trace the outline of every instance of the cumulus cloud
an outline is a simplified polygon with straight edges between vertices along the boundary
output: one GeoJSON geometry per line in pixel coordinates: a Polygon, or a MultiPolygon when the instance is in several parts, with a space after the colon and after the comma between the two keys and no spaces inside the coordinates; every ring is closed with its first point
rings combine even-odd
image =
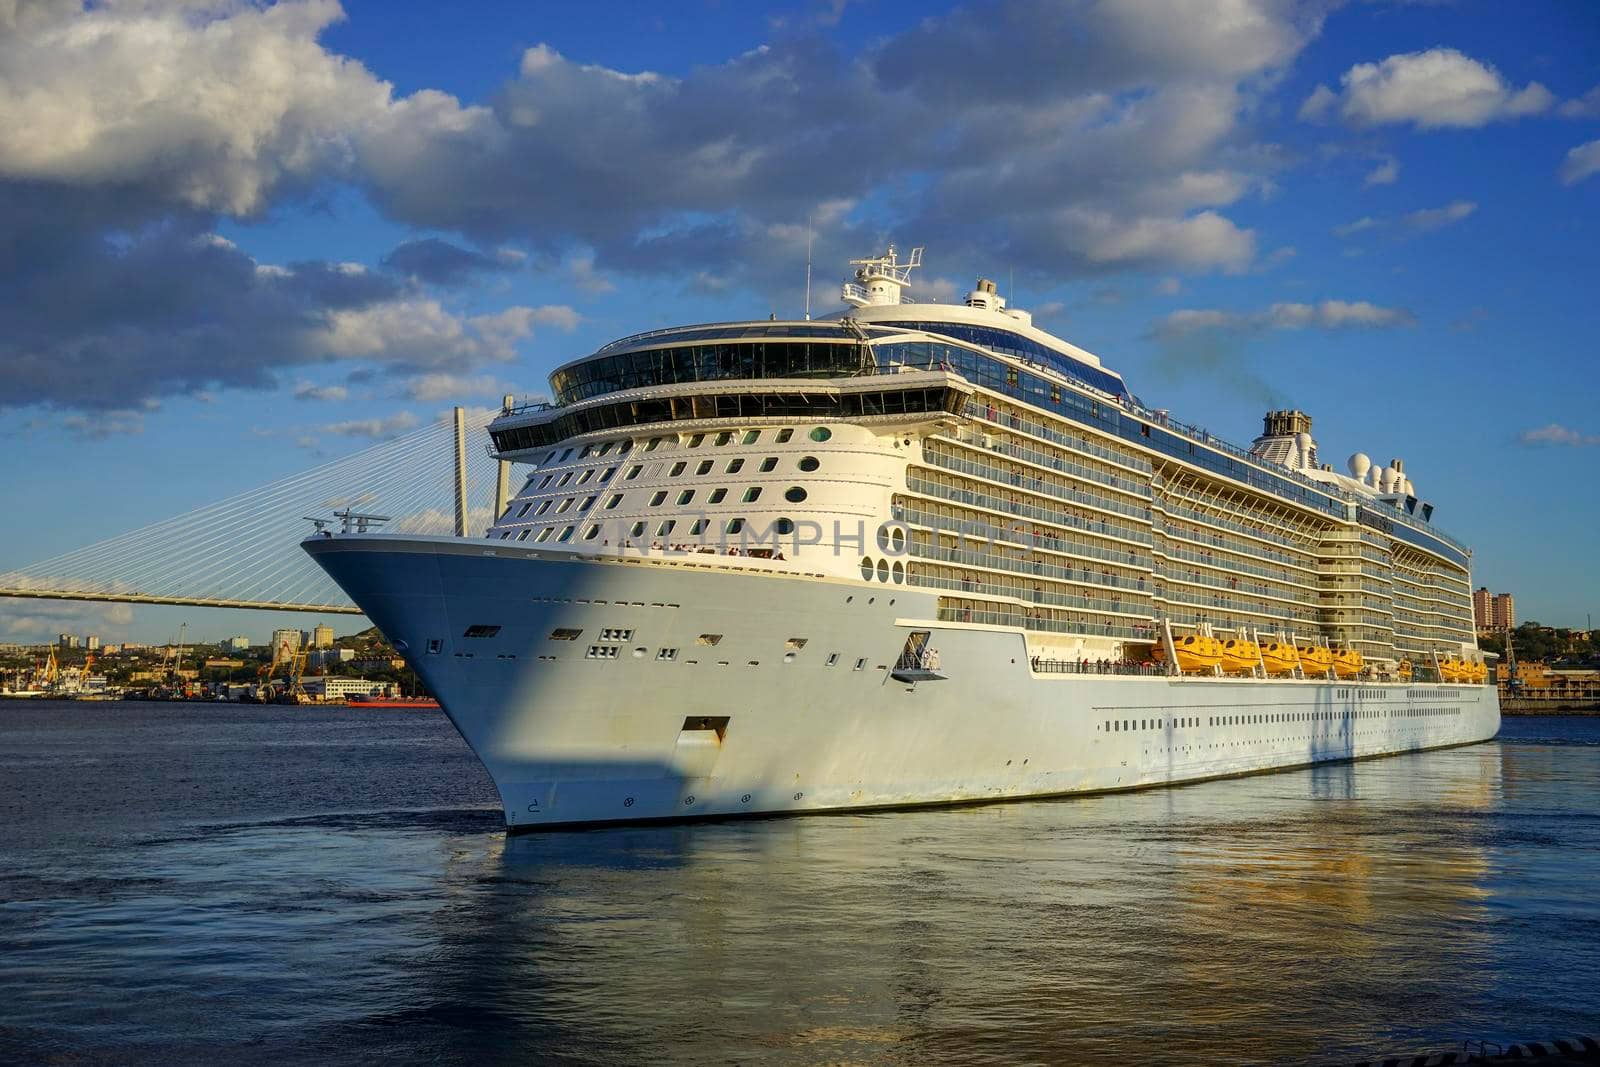
{"type": "Polygon", "coordinates": [[[1319,85],[1300,107],[1299,118],[1317,122],[1336,115],[1348,124],[1357,127],[1409,123],[1421,129],[1478,127],[1493,122],[1513,119],[1546,111],[1556,102],[1550,91],[1535,81],[1518,90],[1495,69],[1452,48],[1437,48],[1426,51],[1392,55],[1378,63],[1358,63],[1342,75],[1339,92],[1319,85]]]}
{"type": "Polygon", "coordinates": [[[1401,224],[1410,229],[1424,232],[1442,228],[1463,220],[1475,212],[1478,205],[1473,201],[1459,200],[1442,207],[1411,212],[1401,217],[1401,224]]]}
{"type": "Polygon", "coordinates": [[[1363,186],[1368,187],[1380,185],[1394,184],[1398,180],[1399,172],[1399,162],[1391,156],[1381,162],[1364,177],[1363,186]]]}
{"type": "Polygon", "coordinates": [[[292,395],[298,400],[314,400],[341,401],[348,398],[348,390],[345,386],[337,385],[317,385],[311,382],[302,380],[294,386],[292,395]]]}
{"type": "Polygon", "coordinates": [[[1562,117],[1573,118],[1600,118],[1600,85],[1596,85],[1580,97],[1563,102],[1557,110],[1562,117]]]}
{"type": "Polygon", "coordinates": [[[1458,200],[1437,208],[1421,209],[1393,218],[1382,218],[1366,216],[1333,228],[1331,232],[1337,237],[1348,238],[1364,232],[1384,230],[1394,227],[1411,232],[1428,232],[1444,228],[1467,218],[1476,212],[1478,205],[1474,201],[1458,200]]]}
{"type": "Polygon", "coordinates": [[[1568,151],[1558,172],[1559,178],[1563,184],[1572,185],[1589,177],[1600,171],[1600,140],[1595,140],[1575,147],[1568,151]]]}
{"type": "Polygon", "coordinates": [[[512,387],[490,375],[466,376],[443,373],[431,373],[412,378],[406,385],[406,393],[413,401],[430,402],[467,397],[478,398],[498,393],[504,396],[512,387]]]}
{"type": "Polygon", "coordinates": [[[403,411],[387,416],[342,421],[320,426],[321,432],[343,436],[377,439],[388,438],[412,429],[418,425],[418,419],[410,411],[403,411]]]}
{"type": "Polygon", "coordinates": [[[1171,339],[1198,333],[1242,333],[1276,330],[1318,329],[1327,330],[1390,328],[1415,325],[1415,317],[1408,310],[1381,307],[1365,301],[1325,300],[1315,304],[1287,302],[1276,303],[1261,311],[1244,313],[1211,309],[1184,309],[1172,312],[1158,323],[1151,333],[1158,339],[1171,339]]]}
{"type": "Polygon", "coordinates": [[[348,160],[352,125],[388,107],[390,88],[357,63],[324,51],[315,38],[343,14],[334,0],[305,0],[259,8],[218,0],[165,4],[125,1],[81,7],[77,4],[25,5],[28,14],[0,39],[0,177],[80,187],[113,186],[130,196],[201,210],[247,215],[262,211],[274,190],[286,184],[314,182],[348,160]]]}
{"type": "Polygon", "coordinates": [[[524,258],[514,250],[502,249],[492,254],[463,248],[438,238],[425,238],[402,243],[384,257],[383,264],[390,269],[419,281],[442,286],[455,286],[465,284],[481,274],[516,269],[524,258]]]}
{"type": "Polygon", "coordinates": [[[0,641],[7,643],[53,643],[59,633],[95,634],[108,643],[117,643],[125,638],[134,620],[134,612],[131,606],[124,604],[107,604],[19,598],[8,600],[6,610],[0,614],[0,641]]]}
{"type": "Polygon", "coordinates": [[[466,315],[441,291],[517,265],[524,252],[567,267],[578,293],[608,292],[620,274],[671,277],[706,292],[753,289],[798,309],[808,215],[814,220],[816,263],[839,263],[888,237],[864,205],[894,189],[898,227],[953,273],[998,260],[1049,282],[1139,268],[1239,272],[1256,258],[1256,233],[1231,218],[1233,204],[1265,191],[1279,159],[1249,128],[1264,91],[1319,31],[1324,4],[1291,0],[1010,0],[959,9],[847,54],[823,36],[793,36],[678,76],[608,69],[536,45],[482,103],[426,88],[404,95],[320,38],[343,13],[332,0],[290,0],[264,7],[227,0],[112,0],[13,7],[0,48],[0,278],[0,402],[112,410],[143,398],[227,388],[276,388],[291,367],[342,359],[405,376],[465,373],[508,358],[541,328],[573,329],[578,314],[565,304],[466,315]],[[262,263],[214,234],[221,218],[251,218],[338,186],[353,188],[388,219],[430,234],[397,247],[370,271],[338,263],[262,263]]]}
{"type": "Polygon", "coordinates": [[[1542,427],[1523,431],[1516,436],[1518,443],[1530,446],[1568,446],[1577,447],[1600,446],[1600,434],[1588,434],[1569,428],[1557,423],[1551,423],[1542,427]]]}

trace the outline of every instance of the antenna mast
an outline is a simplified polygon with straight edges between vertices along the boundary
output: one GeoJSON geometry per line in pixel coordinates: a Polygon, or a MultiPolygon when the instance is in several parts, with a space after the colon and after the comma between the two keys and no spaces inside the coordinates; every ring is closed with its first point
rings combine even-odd
{"type": "Polygon", "coordinates": [[[804,317],[806,321],[810,321],[811,317],[810,309],[811,299],[813,224],[813,216],[808,213],[807,238],[806,274],[805,308],[804,317]]]}

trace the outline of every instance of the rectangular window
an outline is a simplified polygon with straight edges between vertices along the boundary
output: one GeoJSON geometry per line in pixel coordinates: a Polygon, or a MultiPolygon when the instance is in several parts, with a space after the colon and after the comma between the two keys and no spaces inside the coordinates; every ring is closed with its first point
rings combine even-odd
{"type": "Polygon", "coordinates": [[[825,662],[825,666],[830,667],[836,666],[839,658],[839,652],[831,652],[828,656],[825,662]]]}
{"type": "Polygon", "coordinates": [[[554,527],[545,527],[540,533],[536,540],[539,544],[548,541],[553,534],[554,530],[554,527]]]}
{"type": "Polygon", "coordinates": [[[438,638],[431,638],[427,640],[426,653],[431,655],[438,654],[442,651],[442,639],[438,638]]]}
{"type": "Polygon", "coordinates": [[[776,443],[786,443],[792,438],[793,428],[784,428],[779,430],[775,439],[776,443]]]}
{"type": "Polygon", "coordinates": [[[758,500],[761,494],[761,487],[757,486],[752,486],[747,489],[742,498],[743,502],[749,503],[758,500]]]}
{"type": "Polygon", "coordinates": [[[562,500],[557,509],[557,515],[566,512],[572,505],[575,498],[567,498],[562,500]]]}
{"type": "Polygon", "coordinates": [[[581,485],[587,483],[593,476],[595,472],[593,469],[588,469],[584,471],[579,479],[578,484],[581,485]]]}
{"type": "Polygon", "coordinates": [[[600,524],[591,524],[586,531],[584,535],[584,540],[593,540],[598,534],[601,528],[600,524]]]}
{"type": "Polygon", "coordinates": [[[542,515],[546,513],[554,503],[554,501],[547,499],[541,503],[540,507],[535,513],[535,515],[542,515]]]}
{"type": "Polygon", "coordinates": [[[719,634],[703,633],[698,636],[697,641],[697,645],[710,646],[714,646],[719,644],[724,635],[719,634]]]}
{"type": "Polygon", "coordinates": [[[652,437],[647,443],[645,449],[646,453],[655,451],[659,446],[661,442],[661,437],[652,437]]]}
{"type": "Polygon", "coordinates": [[[690,534],[697,536],[703,533],[707,525],[707,519],[697,519],[690,528],[690,534]]]}
{"type": "Polygon", "coordinates": [[[523,504],[516,516],[520,519],[526,515],[533,505],[532,501],[523,504]]]}
{"type": "Polygon", "coordinates": [[[563,529],[558,539],[559,542],[565,542],[569,541],[575,529],[575,526],[568,525],[563,529]]]}
{"type": "Polygon", "coordinates": [[[686,462],[680,461],[673,464],[669,472],[669,476],[674,477],[680,476],[686,468],[686,462]]]}
{"type": "Polygon", "coordinates": [[[703,442],[705,437],[705,433],[696,433],[691,438],[688,444],[688,447],[693,448],[699,447],[703,442]]]}
{"type": "Polygon", "coordinates": [[[548,639],[555,641],[574,641],[582,634],[582,629],[566,628],[555,628],[550,634],[548,639]]]}
{"type": "Polygon", "coordinates": [[[531,529],[524,529],[518,533],[516,540],[519,541],[525,541],[531,532],[531,529]]]}
{"type": "Polygon", "coordinates": [[[658,527],[656,533],[657,536],[666,536],[670,534],[675,526],[675,520],[668,519],[662,522],[658,527]]]}
{"type": "Polygon", "coordinates": [[[744,463],[744,458],[737,458],[730,461],[725,469],[725,473],[733,474],[737,473],[741,470],[744,463]]]}
{"type": "Polygon", "coordinates": [[[585,498],[578,510],[581,512],[587,512],[593,505],[598,497],[592,495],[585,498]]]}
{"type": "Polygon", "coordinates": [[[658,650],[656,658],[659,661],[671,661],[676,659],[678,649],[674,648],[662,648],[658,650]]]}
{"type": "Polygon", "coordinates": [[[713,490],[708,498],[708,503],[713,504],[720,503],[724,498],[726,494],[726,488],[718,488],[713,490]]]}
{"type": "Polygon", "coordinates": [[[704,475],[710,472],[714,462],[710,460],[704,460],[699,463],[696,470],[696,475],[704,475]]]}
{"type": "Polygon", "coordinates": [[[637,464],[632,466],[626,475],[624,480],[634,480],[643,471],[643,464],[637,464]]]}
{"type": "Polygon", "coordinates": [[[717,435],[714,442],[716,446],[724,446],[732,442],[733,434],[731,431],[723,431],[717,435]]]}
{"type": "Polygon", "coordinates": [[[643,535],[645,528],[645,523],[642,521],[637,521],[630,527],[630,535],[636,537],[643,535]]]}
{"type": "Polygon", "coordinates": [[[593,659],[613,659],[617,658],[619,651],[618,646],[612,645],[610,646],[589,646],[586,654],[586,658],[593,659]]]}
{"type": "Polygon", "coordinates": [[[606,469],[599,479],[600,483],[604,484],[612,478],[618,468],[614,466],[606,468],[606,469]]]}
{"type": "Polygon", "coordinates": [[[611,496],[605,504],[605,510],[615,509],[622,501],[625,495],[619,493],[611,496]]]}
{"type": "Polygon", "coordinates": [[[660,490],[653,494],[650,500],[650,507],[658,506],[663,503],[666,497],[666,490],[660,490]]]}
{"type": "Polygon", "coordinates": [[[630,628],[606,628],[601,631],[599,640],[610,642],[625,642],[632,638],[634,630],[630,628]]]}
{"type": "Polygon", "coordinates": [[[734,518],[729,521],[726,528],[727,534],[737,534],[743,529],[744,523],[744,518],[734,518]]]}
{"type": "Polygon", "coordinates": [[[764,459],[760,467],[760,471],[764,473],[773,471],[777,464],[777,457],[769,457],[764,459]]]}
{"type": "Polygon", "coordinates": [[[563,474],[557,484],[558,488],[566,485],[572,478],[574,471],[563,474]]]}
{"type": "Polygon", "coordinates": [[[541,489],[546,488],[555,476],[552,474],[548,474],[541,480],[539,488],[541,489]]]}
{"type": "Polygon", "coordinates": [[[463,636],[467,638],[488,638],[493,637],[501,631],[501,625],[475,624],[469,626],[465,631],[463,636]]]}
{"type": "Polygon", "coordinates": [[[760,431],[756,430],[749,430],[745,432],[742,441],[743,444],[752,444],[758,442],[760,435],[760,431]]]}
{"type": "Polygon", "coordinates": [[[677,498],[676,506],[684,506],[691,502],[694,496],[695,491],[693,489],[681,491],[677,498]]]}

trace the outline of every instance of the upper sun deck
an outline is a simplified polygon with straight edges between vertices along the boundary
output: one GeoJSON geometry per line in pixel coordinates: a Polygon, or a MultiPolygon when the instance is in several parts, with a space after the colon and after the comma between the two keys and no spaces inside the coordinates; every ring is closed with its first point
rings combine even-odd
{"type": "MultiPolygon", "coordinates": [[[[902,264],[891,247],[886,256],[857,261],[856,279],[841,290],[846,308],[822,319],[709,323],[648,331],[621,338],[557,368],[550,377],[555,410],[518,407],[495,421],[501,431],[548,424],[538,436],[594,422],[584,411],[614,393],[617,403],[667,405],[654,418],[665,418],[685,406],[678,394],[709,383],[716,394],[744,388],[759,393],[795,391],[798,385],[896,374],[911,370],[954,372],[973,384],[1095,424],[1111,435],[1332,516],[1360,515],[1362,523],[1400,531],[1397,536],[1466,565],[1466,548],[1392,498],[1384,499],[1308,465],[1242,447],[1144,406],[1097,356],[1034,326],[1027,311],[1008,307],[992,283],[982,279],[962,303],[913,302],[905,296],[920,250],[902,264]]],[[[844,398],[805,385],[808,405],[839,405],[844,398]]],[[[912,405],[919,410],[943,409],[949,401],[931,394],[912,405]]],[[[702,406],[721,411],[725,402],[702,406]]]]}

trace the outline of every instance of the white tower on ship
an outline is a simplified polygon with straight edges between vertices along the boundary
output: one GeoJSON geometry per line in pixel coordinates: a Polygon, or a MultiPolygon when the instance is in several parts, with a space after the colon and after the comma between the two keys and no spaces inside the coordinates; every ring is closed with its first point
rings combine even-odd
{"type": "Polygon", "coordinates": [[[923,247],[914,247],[907,262],[898,262],[896,248],[891,244],[883,256],[849,261],[856,267],[855,281],[843,284],[841,296],[843,302],[853,307],[896,305],[906,302],[903,291],[909,287],[911,271],[922,265],[923,247]]]}

